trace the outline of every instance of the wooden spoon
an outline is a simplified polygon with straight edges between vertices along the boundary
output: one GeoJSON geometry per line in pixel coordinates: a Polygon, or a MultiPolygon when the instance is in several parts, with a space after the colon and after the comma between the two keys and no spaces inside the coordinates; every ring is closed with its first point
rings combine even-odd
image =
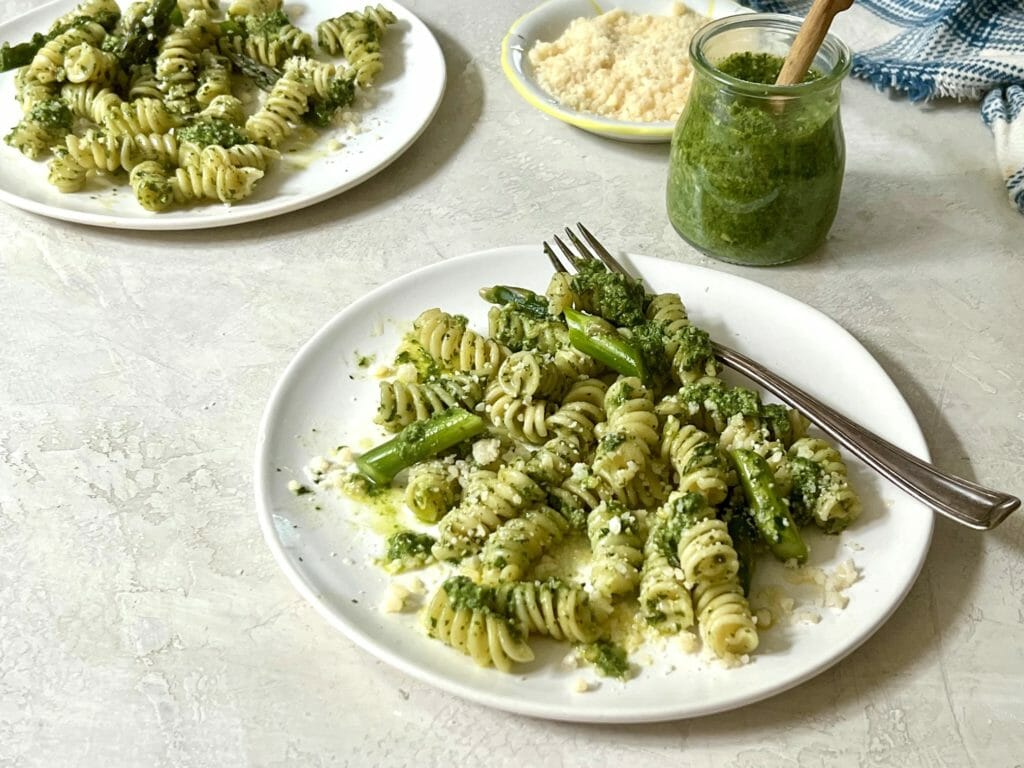
{"type": "Polygon", "coordinates": [[[824,39],[835,16],[840,12],[850,8],[854,0],[815,0],[799,30],[778,77],[775,84],[784,86],[799,84],[805,77],[824,39]]]}

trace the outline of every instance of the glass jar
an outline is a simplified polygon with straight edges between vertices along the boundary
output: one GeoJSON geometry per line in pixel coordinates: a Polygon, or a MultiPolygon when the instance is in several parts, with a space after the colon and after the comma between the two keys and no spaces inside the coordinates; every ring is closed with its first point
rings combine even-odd
{"type": "Polygon", "coordinates": [[[845,150],[839,110],[840,85],[851,67],[850,49],[838,39],[829,34],[817,54],[807,79],[795,86],[774,86],[775,76],[799,29],[800,19],[774,14],[743,14],[714,21],[699,29],[690,42],[690,55],[694,73],[689,100],[674,129],[670,156],[667,198],[669,220],[683,238],[712,257],[741,265],[771,265],[791,261],[812,253],[824,242],[837,210],[844,170],[845,150]],[[770,84],[749,81],[764,79],[770,84]]]}

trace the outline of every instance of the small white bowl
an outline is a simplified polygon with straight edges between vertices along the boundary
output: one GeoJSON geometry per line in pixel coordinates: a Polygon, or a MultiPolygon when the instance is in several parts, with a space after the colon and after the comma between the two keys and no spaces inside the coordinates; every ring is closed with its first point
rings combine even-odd
{"type": "MultiPolygon", "coordinates": [[[[619,0],[614,3],[600,3],[595,0],[548,0],[513,23],[502,43],[501,52],[502,68],[515,89],[528,103],[545,113],[571,125],[605,137],[624,141],[654,143],[670,141],[674,125],[673,121],[645,122],[618,120],[565,107],[548,94],[537,82],[527,53],[538,41],[550,42],[559,37],[573,20],[580,17],[593,17],[618,7],[631,13],[668,15],[674,3],[669,0],[619,0]]],[[[683,0],[683,5],[711,19],[749,11],[731,0],[683,0]]]]}

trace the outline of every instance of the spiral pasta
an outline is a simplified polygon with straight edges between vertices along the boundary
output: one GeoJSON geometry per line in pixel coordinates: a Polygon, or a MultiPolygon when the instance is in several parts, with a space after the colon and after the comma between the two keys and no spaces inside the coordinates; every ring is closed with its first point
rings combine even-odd
{"type": "Polygon", "coordinates": [[[318,46],[323,50],[332,55],[342,54],[356,73],[356,82],[363,87],[370,85],[383,66],[380,50],[380,41],[387,26],[397,21],[396,17],[388,10],[379,5],[375,7],[367,6],[363,12],[349,12],[337,17],[323,21],[317,26],[318,46]]]}
{"type": "Polygon", "coordinates": [[[739,562],[725,523],[715,518],[702,498],[695,494],[674,494],[667,503],[670,507],[675,501],[691,509],[679,537],[677,553],[681,569],[687,581],[693,585],[692,592],[699,630],[704,643],[718,656],[727,659],[741,657],[754,651],[759,643],[755,624],[738,578],[739,562]]]}
{"type": "Polygon", "coordinates": [[[202,11],[193,11],[182,27],[172,30],[161,40],[154,67],[155,77],[168,109],[177,114],[187,115],[199,110],[196,95],[199,85],[197,79],[201,51],[213,40],[208,28],[208,15],[202,11]]]}
{"type": "Polygon", "coordinates": [[[204,108],[209,106],[213,100],[219,97],[231,96],[231,65],[228,59],[205,48],[201,53],[199,60],[199,67],[195,97],[199,105],[204,108]]]}
{"type": "Polygon", "coordinates": [[[272,13],[281,9],[282,4],[282,0],[233,0],[228,7],[228,14],[232,16],[261,15],[266,15],[272,13]]]}
{"type": "Polygon", "coordinates": [[[98,47],[106,35],[106,30],[99,24],[93,21],[84,21],[57,35],[41,47],[29,65],[26,76],[40,83],[47,83],[66,79],[66,73],[64,68],[65,52],[83,43],[98,47]]]}
{"type": "MultiPolygon", "coordinates": [[[[237,144],[230,147],[212,145],[202,148],[199,155],[198,162],[218,166],[228,166],[236,168],[251,168],[260,171],[265,171],[272,163],[280,157],[280,153],[275,150],[256,144],[237,144]]],[[[179,156],[179,165],[184,167],[190,164],[195,164],[196,160],[186,160],[184,146],[179,156]]]]}
{"type": "Polygon", "coordinates": [[[276,147],[290,134],[308,108],[308,101],[312,91],[311,86],[293,70],[289,70],[279,79],[270,92],[262,108],[247,120],[245,127],[247,133],[255,143],[276,147]]]}
{"type": "Polygon", "coordinates": [[[21,105],[23,113],[26,115],[41,103],[52,100],[58,96],[58,87],[56,82],[41,82],[34,77],[28,67],[23,67],[15,73],[15,98],[21,105]]]}
{"type": "Polygon", "coordinates": [[[497,381],[502,390],[507,394],[514,397],[532,396],[559,399],[564,395],[568,383],[550,360],[534,350],[522,350],[511,354],[503,360],[497,371],[497,381]]]}
{"type": "Polygon", "coordinates": [[[709,336],[706,331],[693,325],[685,325],[669,338],[665,350],[671,352],[671,370],[675,379],[682,384],[692,383],[709,376],[716,376],[719,371],[709,336]]]}
{"type": "MultiPolygon", "coordinates": [[[[674,293],[664,293],[653,296],[645,312],[648,321],[658,326],[669,340],[673,340],[681,330],[690,324],[686,310],[679,295],[674,293]]],[[[673,355],[676,349],[666,349],[668,354],[673,355]]]]}
{"type": "Polygon", "coordinates": [[[599,635],[601,612],[595,609],[583,588],[554,579],[543,581],[530,581],[504,584],[496,589],[496,604],[499,610],[511,618],[526,634],[544,634],[556,639],[577,643],[593,642],[599,635]]]}
{"type": "Polygon", "coordinates": [[[178,144],[173,134],[142,134],[131,136],[111,136],[89,130],[83,137],[69,135],[66,139],[68,156],[83,168],[103,173],[113,173],[120,170],[130,171],[141,162],[154,160],[165,164],[175,162],[178,156],[178,144]]]}
{"type": "Polygon", "coordinates": [[[676,474],[676,486],[679,491],[701,493],[706,497],[709,504],[714,506],[725,500],[731,480],[729,467],[715,440],[692,425],[682,424],[676,416],[668,416],[663,428],[661,442],[662,458],[673,466],[676,474]]]}
{"type": "Polygon", "coordinates": [[[533,444],[540,444],[548,438],[547,419],[554,409],[554,405],[549,401],[542,399],[533,400],[530,396],[518,397],[507,394],[502,387],[500,381],[495,380],[488,387],[484,395],[485,411],[494,426],[503,428],[510,435],[516,439],[533,444]]]}
{"type": "Polygon", "coordinates": [[[574,307],[576,296],[572,286],[572,276],[565,272],[558,271],[554,273],[545,292],[545,296],[548,301],[548,312],[555,317],[562,315],[565,309],[574,307]]]}
{"type": "Polygon", "coordinates": [[[695,586],[693,595],[700,633],[705,644],[720,658],[742,658],[757,649],[759,640],[751,612],[738,581],[734,580],[706,585],[702,583],[695,586]]]}
{"type": "Polygon", "coordinates": [[[58,18],[54,21],[50,28],[51,33],[71,25],[82,19],[91,19],[95,20],[106,19],[106,27],[114,24],[120,16],[120,10],[116,0],[83,0],[74,9],[58,18]]]}
{"type": "Polygon", "coordinates": [[[562,435],[569,434],[576,436],[583,445],[590,446],[596,441],[596,426],[605,420],[604,400],[608,387],[601,379],[586,378],[576,380],[563,398],[559,407],[547,419],[546,426],[549,433],[562,435]]]}
{"type": "Polygon", "coordinates": [[[119,104],[123,101],[120,96],[106,85],[101,83],[64,83],[60,89],[60,97],[68,107],[75,117],[80,117],[95,123],[101,123],[103,113],[109,109],[111,104],[119,104]]]}
{"type": "Polygon", "coordinates": [[[614,498],[632,508],[656,506],[667,492],[662,477],[662,467],[654,463],[653,450],[659,446],[658,421],[654,408],[652,395],[639,379],[632,377],[621,377],[608,388],[605,398],[607,421],[597,427],[599,440],[592,464],[595,473],[604,480],[605,486],[602,497],[614,498]]]}
{"type": "Polygon", "coordinates": [[[59,98],[38,103],[4,138],[5,142],[31,159],[35,159],[47,154],[54,145],[58,145],[70,132],[72,125],[72,115],[67,106],[59,98]]]}
{"type": "Polygon", "coordinates": [[[560,483],[548,489],[548,503],[556,508],[566,517],[574,522],[574,527],[585,528],[589,513],[602,503],[602,497],[599,492],[603,489],[602,480],[585,464],[577,464],[572,468],[572,472],[560,483]]]}
{"type": "Polygon", "coordinates": [[[207,153],[211,146],[203,150],[201,162],[179,167],[170,178],[170,184],[174,201],[180,204],[204,200],[217,200],[228,205],[238,202],[250,196],[256,183],[264,174],[263,170],[248,166],[238,166],[218,161],[216,153],[207,153]]]}
{"type": "Polygon", "coordinates": [[[561,513],[550,507],[542,506],[524,512],[522,516],[510,519],[495,530],[485,543],[480,554],[484,583],[497,584],[521,579],[531,564],[537,560],[545,551],[564,537],[570,529],[570,523],[561,513]]]}
{"type": "Polygon", "coordinates": [[[243,127],[246,120],[245,108],[240,99],[232,95],[215,96],[206,107],[197,116],[202,119],[218,119],[236,127],[243,127]]]}
{"type": "Polygon", "coordinates": [[[678,557],[669,524],[664,520],[658,520],[652,527],[644,546],[644,556],[639,587],[639,605],[645,622],[665,634],[671,634],[690,627],[694,622],[694,608],[690,592],[678,563],[678,557]]]}
{"type": "Polygon", "coordinates": [[[174,200],[173,189],[164,166],[160,163],[155,161],[146,161],[135,166],[130,173],[130,185],[139,203],[147,210],[156,212],[164,210],[172,204],[174,200]]]}
{"type": "Polygon", "coordinates": [[[77,192],[84,188],[87,181],[88,169],[84,168],[71,158],[65,148],[60,148],[55,152],[55,156],[50,162],[48,168],[48,182],[63,193],[77,192]]]}
{"type": "Polygon", "coordinates": [[[496,473],[481,469],[474,473],[462,502],[444,517],[439,526],[439,539],[432,552],[438,560],[457,560],[471,553],[479,551],[489,536],[506,520],[519,516],[525,509],[542,503],[546,496],[544,490],[526,471],[525,461],[520,460],[504,466],[496,473]]]}
{"type": "Polygon", "coordinates": [[[607,600],[632,593],[638,585],[640,578],[640,568],[644,560],[643,551],[642,525],[637,513],[613,502],[598,505],[588,516],[587,531],[592,550],[591,579],[595,596],[607,600]]]}
{"type": "Polygon", "coordinates": [[[510,672],[514,663],[533,661],[534,654],[525,641],[523,632],[494,608],[495,599],[493,590],[474,585],[467,577],[455,577],[445,582],[435,593],[426,608],[424,617],[427,633],[470,657],[480,666],[494,666],[501,671],[510,672]]]}
{"type": "Polygon", "coordinates": [[[221,52],[226,55],[234,54],[243,55],[267,67],[280,68],[293,54],[282,41],[263,35],[248,36],[232,35],[220,37],[218,41],[218,47],[221,52]]]}
{"type": "Polygon", "coordinates": [[[500,344],[467,328],[466,318],[447,314],[436,308],[422,312],[413,324],[414,336],[432,358],[450,370],[488,376],[496,372],[506,353],[500,344]]]}
{"type": "Polygon", "coordinates": [[[405,492],[405,501],[416,517],[425,522],[436,522],[455,506],[461,496],[461,489],[457,474],[452,465],[438,460],[432,460],[418,464],[411,469],[405,492]]]}
{"type": "Polygon", "coordinates": [[[255,184],[263,175],[264,171],[255,167],[234,165],[223,160],[225,156],[219,147],[205,147],[193,160],[169,173],[159,163],[151,162],[143,163],[133,169],[130,179],[132,187],[140,203],[149,210],[164,210],[173,203],[181,204],[203,200],[218,200],[229,205],[250,196],[255,184]]]}
{"type": "Polygon", "coordinates": [[[557,435],[546,442],[526,461],[526,471],[536,482],[548,485],[556,485],[562,482],[573,470],[583,457],[583,446],[578,438],[573,435],[557,435]]]}
{"type": "Polygon", "coordinates": [[[821,439],[807,437],[796,440],[789,450],[790,461],[799,465],[799,482],[793,481],[800,488],[793,504],[794,512],[802,519],[809,519],[828,533],[836,533],[844,529],[861,514],[861,503],[858,496],[849,485],[847,468],[837,450],[821,439]]]}
{"type": "Polygon", "coordinates": [[[122,77],[120,66],[116,58],[112,55],[86,42],[83,42],[70,48],[64,56],[63,65],[67,81],[73,83],[95,82],[105,85],[112,85],[122,77]]]}
{"type": "Polygon", "coordinates": [[[179,118],[168,110],[161,100],[148,98],[140,98],[130,102],[116,101],[108,98],[94,100],[93,111],[94,120],[102,125],[108,135],[118,137],[146,134],[165,134],[180,124],[179,118]]]}
{"type": "Polygon", "coordinates": [[[129,82],[129,99],[134,100],[142,98],[162,99],[163,95],[152,64],[146,63],[131,68],[129,82]]]}
{"type": "Polygon", "coordinates": [[[405,382],[400,380],[380,381],[380,396],[378,409],[374,421],[389,431],[395,432],[415,421],[421,420],[452,407],[459,406],[472,409],[482,400],[483,393],[479,378],[469,375],[458,374],[451,376],[439,376],[424,382],[405,382]]]}

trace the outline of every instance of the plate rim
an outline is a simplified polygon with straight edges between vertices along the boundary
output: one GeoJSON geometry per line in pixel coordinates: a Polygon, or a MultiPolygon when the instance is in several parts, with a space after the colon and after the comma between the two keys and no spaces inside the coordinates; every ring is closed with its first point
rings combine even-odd
{"type": "MultiPolygon", "coordinates": [[[[439,43],[431,30],[418,16],[397,0],[386,0],[389,4],[399,8],[407,14],[407,18],[425,34],[424,43],[429,42],[430,50],[440,65],[441,78],[428,113],[422,123],[384,162],[375,165],[343,184],[311,195],[301,195],[268,208],[246,208],[244,202],[235,206],[220,204],[223,209],[214,214],[189,220],[185,218],[163,218],[159,216],[132,218],[70,209],[20,196],[0,187],[0,201],[15,208],[52,219],[108,229],[143,231],[194,231],[233,226],[273,218],[315,205],[358,186],[387,168],[404,154],[420,137],[436,116],[447,88],[447,63],[439,43]]],[[[0,23],[0,37],[4,29],[55,6],[74,6],[78,0],[50,0],[44,4],[0,23]]]]}
{"type": "MultiPolygon", "coordinates": [[[[254,452],[253,489],[260,528],[278,566],[298,592],[327,622],[364,651],[414,678],[466,700],[502,711],[556,721],[611,724],[637,724],[691,719],[738,709],[768,699],[809,681],[849,656],[885,625],[902,604],[917,581],[927,558],[934,532],[935,514],[918,501],[909,501],[930,514],[921,514],[925,525],[921,551],[911,576],[888,607],[872,626],[859,629],[853,642],[841,651],[802,671],[798,675],[754,692],[732,696],[712,705],[681,711],[677,708],[637,709],[624,713],[614,711],[568,710],[557,704],[540,704],[533,702],[509,702],[504,698],[465,684],[407,660],[400,654],[376,643],[360,628],[345,621],[321,598],[288,556],[275,525],[269,487],[276,474],[271,468],[268,438],[277,411],[285,404],[283,396],[309,357],[315,355],[317,347],[351,316],[357,314],[383,294],[404,283],[415,282],[421,275],[448,263],[498,257],[503,253],[535,249],[534,244],[518,244],[478,250],[426,265],[382,284],[335,313],[294,354],[275,383],[261,417],[254,452]]],[[[748,283],[811,312],[857,345],[892,385],[894,393],[910,418],[912,430],[901,442],[901,447],[925,461],[930,460],[930,453],[920,424],[902,393],[885,370],[865,346],[843,326],[822,311],[781,291],[746,277],[708,267],[630,252],[626,256],[641,263],[648,260],[702,272],[712,272],[728,281],[748,283]]]]}

